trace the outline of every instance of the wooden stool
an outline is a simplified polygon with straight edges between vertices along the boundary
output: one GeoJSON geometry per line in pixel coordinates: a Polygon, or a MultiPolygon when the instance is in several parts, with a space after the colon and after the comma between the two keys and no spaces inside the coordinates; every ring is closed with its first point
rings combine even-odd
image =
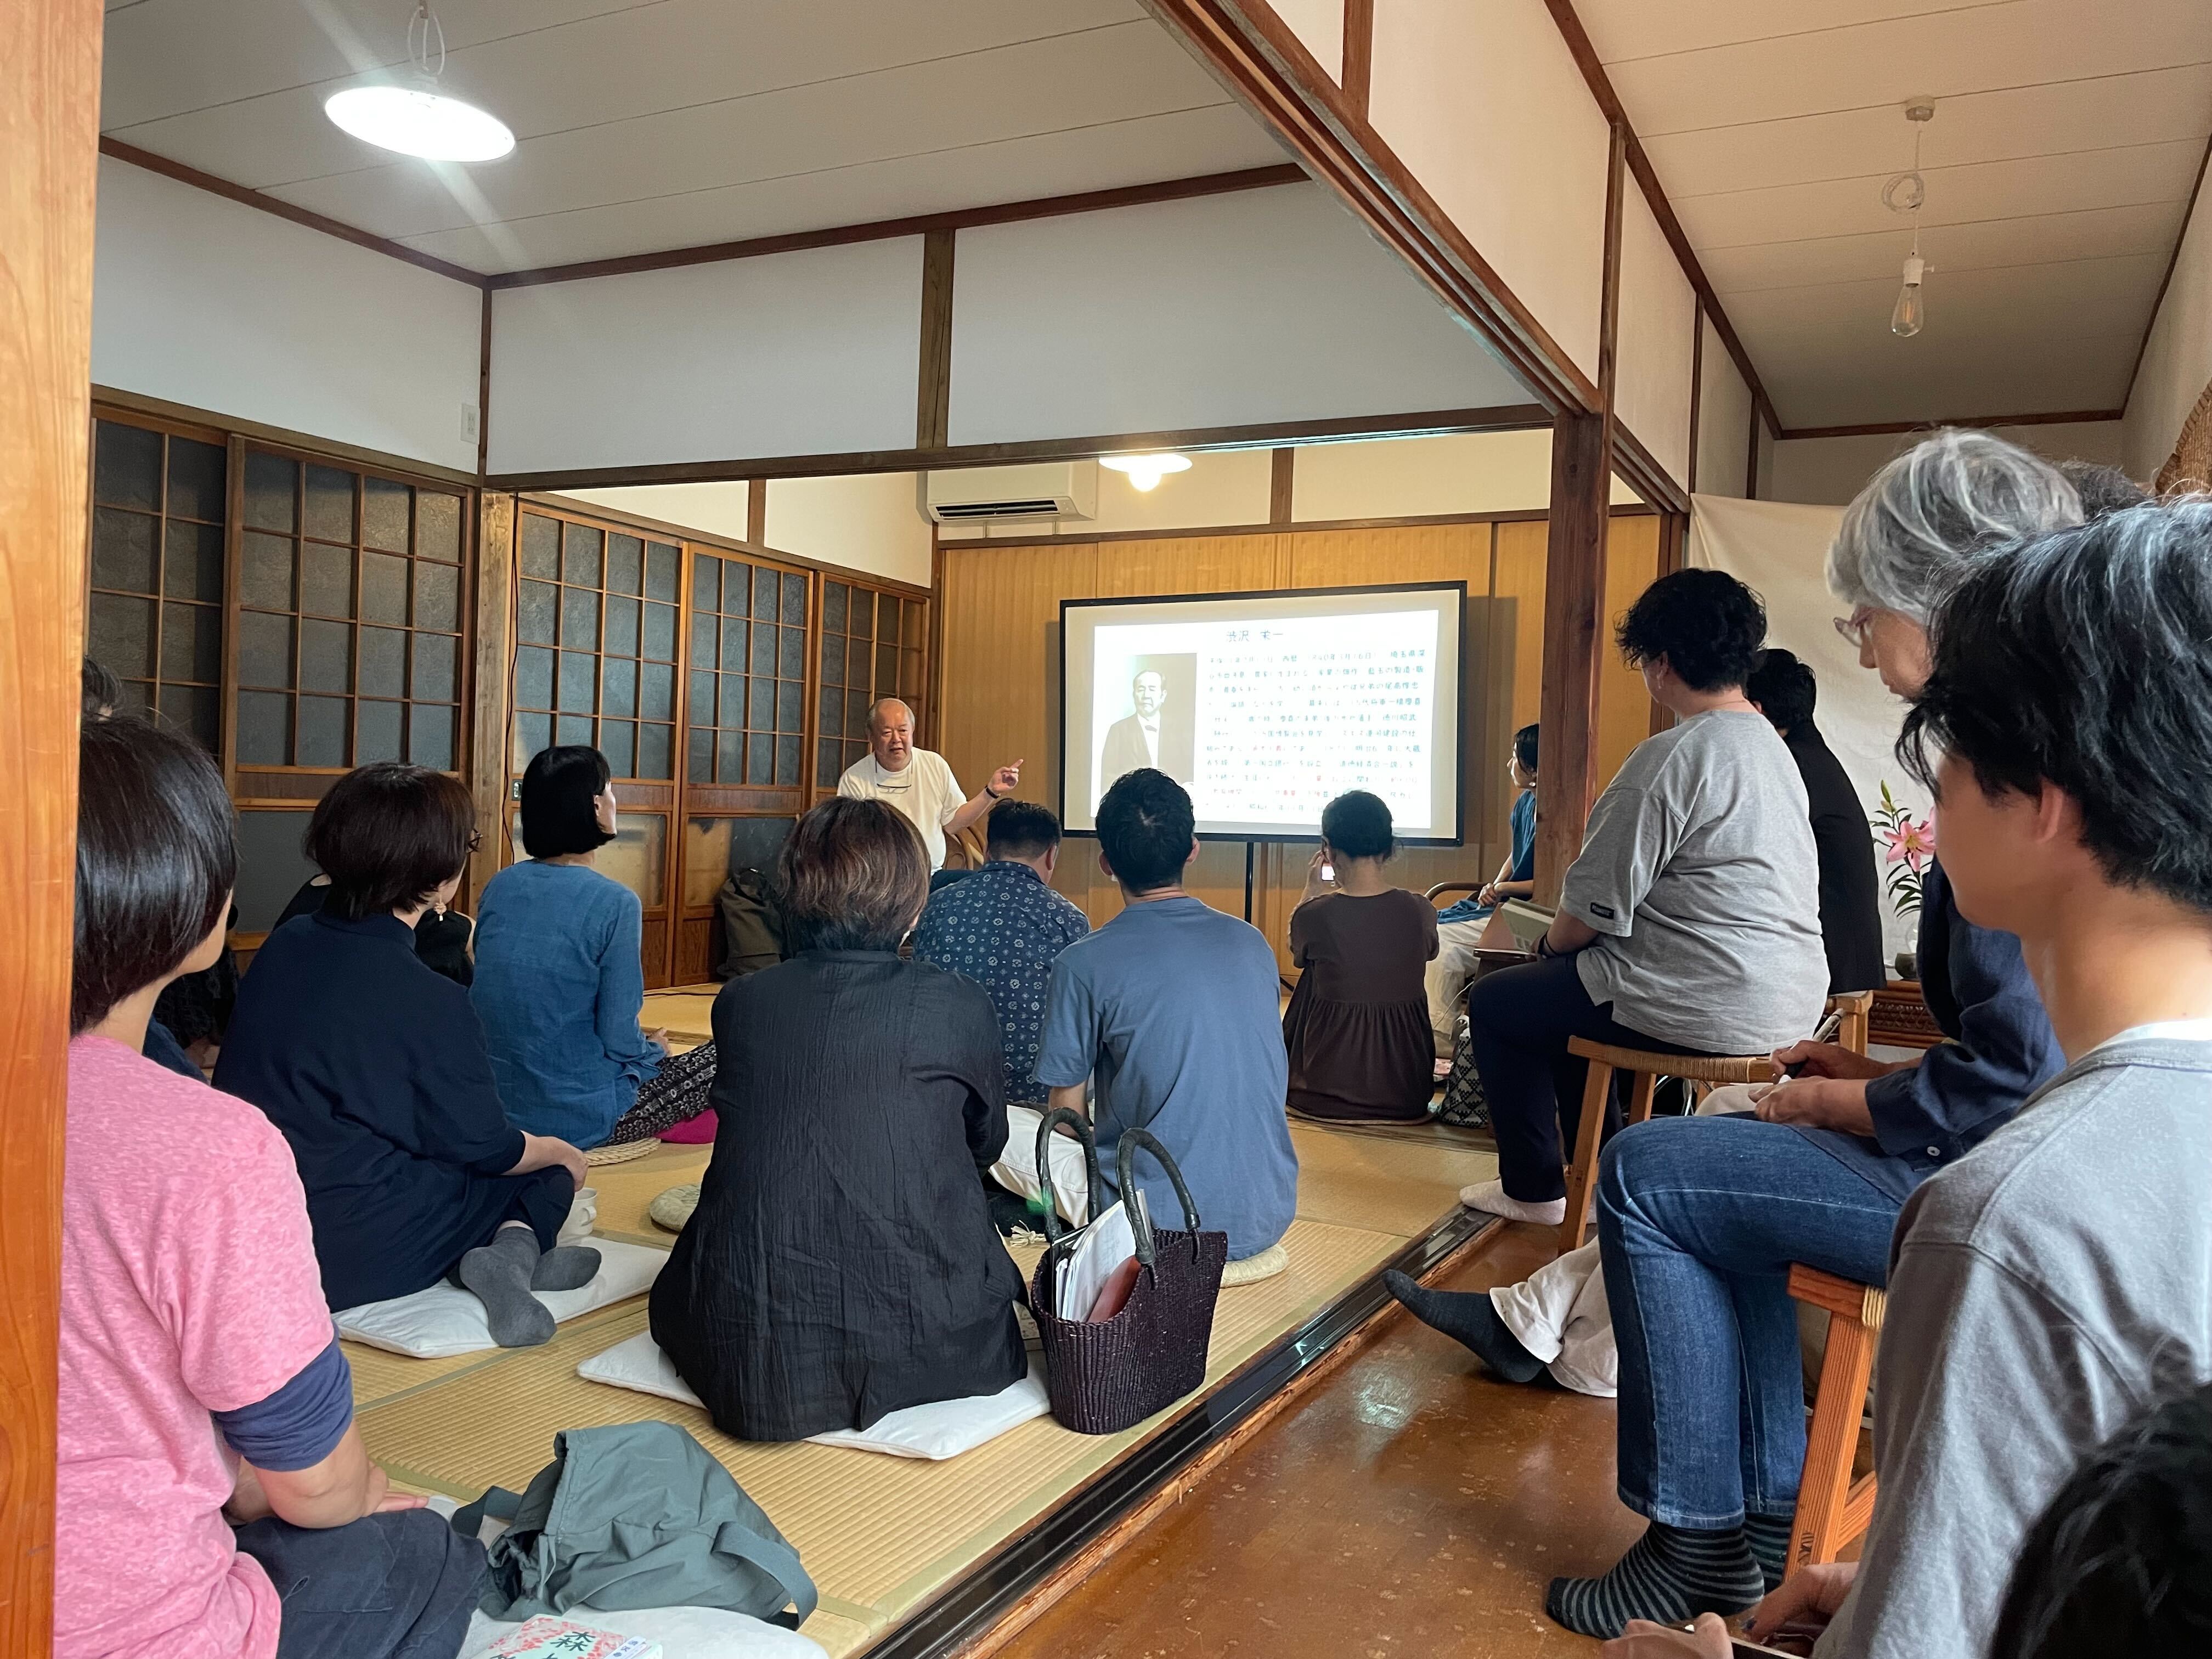
{"type": "Polygon", "coordinates": [[[1810,1565],[1833,1561],[1844,1547],[1864,1534],[1870,1522],[1877,1483],[1871,1474],[1854,1481],[1852,1473],[1873,1361],[1886,1306],[1885,1291],[1801,1265],[1791,1266],[1787,1285],[1792,1297],[1830,1313],[1828,1337],[1818,1380],[1785,1577],[1810,1565]]]}
{"type": "Polygon", "coordinates": [[[1625,1121],[1637,1123],[1650,1118],[1656,1079],[1662,1074],[1705,1085],[1769,1081],[1772,1074],[1769,1056],[1714,1056],[1668,1054],[1615,1047],[1575,1036],[1567,1042],[1568,1053],[1589,1063],[1572,1158],[1566,1169],[1566,1210],[1559,1234],[1559,1250],[1562,1255],[1580,1247],[1587,1222],[1607,1098],[1615,1071],[1630,1073],[1634,1078],[1625,1121]]]}
{"type": "Polygon", "coordinates": [[[1875,993],[1869,990],[1829,996],[1823,1014],[1837,1016],[1839,1023],[1836,1039],[1838,1046],[1864,1056],[1869,1045],[1869,1031],[1875,993]]]}

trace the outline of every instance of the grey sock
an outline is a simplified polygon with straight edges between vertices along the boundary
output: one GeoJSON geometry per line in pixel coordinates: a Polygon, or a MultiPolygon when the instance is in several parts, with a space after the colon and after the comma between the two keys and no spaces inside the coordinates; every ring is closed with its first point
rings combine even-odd
{"type": "Polygon", "coordinates": [[[1545,1610],[1555,1621],[1580,1634],[1608,1640],[1620,1636],[1626,1621],[1638,1618],[1681,1627],[1705,1610],[1729,1618],[1758,1604],[1764,1593],[1761,1571],[1739,1527],[1698,1532],[1654,1523],[1612,1569],[1598,1578],[1555,1578],[1547,1589],[1545,1610]]]}
{"type": "Polygon", "coordinates": [[[538,1255],[530,1287],[536,1291],[569,1291],[586,1286],[596,1276],[601,1262],[601,1253],[594,1248],[573,1245],[556,1247],[538,1255]]]}
{"type": "Polygon", "coordinates": [[[1428,1290],[1399,1271],[1386,1271],[1382,1278],[1389,1292],[1422,1321],[1470,1348],[1492,1374],[1505,1382],[1525,1384],[1534,1381],[1544,1371],[1544,1364],[1524,1347],[1498,1317],[1487,1291],[1453,1292],[1428,1290]]]}
{"type": "Polygon", "coordinates": [[[540,1256],[535,1236],[526,1226],[501,1227],[491,1243],[465,1253],[457,1269],[461,1283],[483,1304],[493,1340],[501,1348],[539,1346],[550,1340],[556,1331],[555,1316],[532,1293],[532,1278],[540,1256]]]}
{"type": "Polygon", "coordinates": [[[1794,1514],[1775,1516],[1746,1513],[1743,1527],[1746,1540],[1760,1568],[1766,1591],[1771,1593],[1779,1586],[1787,1571],[1794,1532],[1794,1514]]]}

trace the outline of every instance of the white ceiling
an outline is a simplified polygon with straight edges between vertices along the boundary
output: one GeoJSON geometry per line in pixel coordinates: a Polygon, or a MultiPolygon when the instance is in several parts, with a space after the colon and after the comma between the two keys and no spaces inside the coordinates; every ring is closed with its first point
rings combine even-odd
{"type": "Polygon", "coordinates": [[[322,115],[322,101],[341,86],[378,82],[404,64],[405,0],[108,0],[101,129],[120,140],[483,272],[497,272],[1139,184],[1282,162],[1282,149],[1134,0],[452,0],[436,6],[451,50],[444,83],[495,112],[517,132],[517,149],[498,162],[461,167],[400,159],[343,135],[322,115]]]}
{"type": "Polygon", "coordinates": [[[1693,246],[1788,428],[2119,407],[2212,131],[2212,0],[1577,0],[1577,11],[1693,246]],[[1911,131],[1901,106],[1920,94],[1937,100],[1923,143],[1927,327],[1909,341],[1887,332],[1911,228],[1880,203],[1882,183],[1911,164],[1911,131]]]}

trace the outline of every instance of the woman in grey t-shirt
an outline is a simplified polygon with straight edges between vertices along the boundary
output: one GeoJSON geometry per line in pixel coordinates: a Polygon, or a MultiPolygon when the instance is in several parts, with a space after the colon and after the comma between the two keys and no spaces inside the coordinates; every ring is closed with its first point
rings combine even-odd
{"type": "Polygon", "coordinates": [[[1485,976],[1468,994],[1469,1037],[1492,1109],[1501,1176],[1462,1193],[1470,1207],[1553,1225],[1565,1218],[1562,1136],[1575,1134],[1587,1066],[1565,1051],[1570,1037],[1674,1053],[1761,1054],[1811,1032],[1824,1005],[1828,975],[1818,921],[1818,868],[1802,780],[1784,744],[1744,696],[1741,684],[1765,640],[1765,614],[1757,594],[1723,572],[1689,568],[1662,578],[1645,591],[1619,625],[1618,644],[1677,724],[1639,744],[1592,811],[1583,851],[1566,873],[1562,904],[1535,963],[1485,976]]]}

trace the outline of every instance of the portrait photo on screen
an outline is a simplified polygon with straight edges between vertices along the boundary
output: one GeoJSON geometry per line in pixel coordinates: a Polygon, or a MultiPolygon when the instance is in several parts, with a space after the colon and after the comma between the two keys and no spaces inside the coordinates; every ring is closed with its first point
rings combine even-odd
{"type": "Polygon", "coordinates": [[[1100,706],[1096,726],[1103,729],[1097,775],[1099,793],[1131,770],[1155,768],[1187,786],[1196,778],[1194,702],[1198,662],[1196,653],[1140,653],[1115,664],[1113,678],[1100,678],[1097,689],[1100,706]]]}
{"type": "Polygon", "coordinates": [[[1461,648],[1466,601],[1464,583],[1062,601],[1060,799],[1063,823],[1073,834],[1090,831],[1104,793],[1126,773],[1147,766],[1169,774],[1189,791],[1200,836],[1297,840],[1317,835],[1322,808],[1346,789],[1369,789],[1389,803],[1401,841],[1451,845],[1461,837],[1461,648]]]}

